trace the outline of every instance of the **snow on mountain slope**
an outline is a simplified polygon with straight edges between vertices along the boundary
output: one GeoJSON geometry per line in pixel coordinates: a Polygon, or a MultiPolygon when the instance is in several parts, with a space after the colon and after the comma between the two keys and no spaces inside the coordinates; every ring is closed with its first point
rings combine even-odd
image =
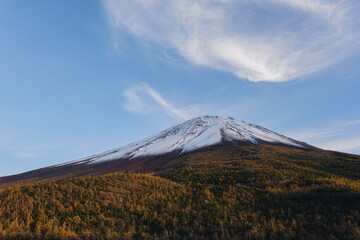
{"type": "Polygon", "coordinates": [[[140,157],[158,155],[168,153],[174,151],[178,151],[184,153],[205,147],[217,144],[223,141],[247,141],[257,145],[259,139],[271,143],[278,143],[298,147],[306,147],[306,144],[286,137],[259,126],[238,121],[231,118],[225,118],[214,116],[201,116],[187,121],[174,127],[165,130],[157,134],[144,139],[110,151],[78,160],[63,164],[61,165],[89,163],[96,163],[123,158],[130,159],[140,157]]]}

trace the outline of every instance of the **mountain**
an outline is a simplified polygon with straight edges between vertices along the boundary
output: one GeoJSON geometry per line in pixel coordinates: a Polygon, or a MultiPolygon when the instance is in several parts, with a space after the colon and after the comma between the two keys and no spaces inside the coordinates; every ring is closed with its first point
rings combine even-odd
{"type": "Polygon", "coordinates": [[[86,158],[17,175],[0,178],[0,239],[300,239],[360,239],[360,156],[319,149],[275,133],[256,125],[225,118],[204,116],[186,122],[145,139],[114,150],[86,158]]]}
{"type": "Polygon", "coordinates": [[[165,163],[181,155],[188,154],[197,151],[203,150],[210,147],[231,144],[252,145],[256,146],[264,144],[279,145],[306,150],[314,149],[315,148],[307,144],[284,136],[257,125],[247,123],[243,121],[238,121],[230,117],[226,118],[215,116],[202,116],[187,121],[144,139],[119,148],[81,159],[20,174],[0,178],[0,184],[4,184],[21,181],[26,182],[30,182],[49,179],[59,179],[77,176],[100,174],[121,171],[149,172],[161,169],[165,163]]]}
{"type": "Polygon", "coordinates": [[[165,130],[160,133],[122,147],[65,164],[79,164],[83,163],[90,164],[97,164],[102,162],[120,159],[128,159],[128,160],[145,157],[162,155],[174,152],[181,154],[187,153],[207,147],[226,142],[248,142],[258,146],[260,141],[276,144],[280,144],[302,148],[306,148],[311,147],[306,144],[281,135],[264,128],[257,125],[238,121],[230,117],[226,118],[215,116],[201,116],[187,121],[174,127],[165,130]]]}

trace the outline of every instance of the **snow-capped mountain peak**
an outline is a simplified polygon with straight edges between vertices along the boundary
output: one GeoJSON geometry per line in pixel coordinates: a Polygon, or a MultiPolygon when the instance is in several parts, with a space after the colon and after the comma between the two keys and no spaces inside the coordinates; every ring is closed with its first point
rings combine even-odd
{"type": "Polygon", "coordinates": [[[132,159],[141,157],[161,155],[175,151],[182,153],[188,152],[228,141],[237,141],[250,142],[257,145],[259,140],[277,144],[283,144],[298,147],[306,147],[306,144],[289,138],[266,129],[257,125],[247,123],[243,121],[238,121],[230,117],[226,118],[215,116],[203,116],[186,121],[176,126],[167,129],[157,134],[141,140],[116,149],[75,161],[70,164],[83,163],[96,163],[118,159],[132,159]]]}

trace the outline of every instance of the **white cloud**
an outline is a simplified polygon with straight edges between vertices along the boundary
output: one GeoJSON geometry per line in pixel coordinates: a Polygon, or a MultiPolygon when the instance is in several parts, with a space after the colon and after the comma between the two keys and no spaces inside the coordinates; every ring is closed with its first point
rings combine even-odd
{"type": "Polygon", "coordinates": [[[309,11],[317,14],[321,16],[326,18],[333,19],[336,21],[341,21],[341,19],[344,13],[344,8],[345,4],[340,7],[339,6],[339,1],[335,2],[336,1],[322,0],[272,0],[272,1],[289,5],[291,7],[305,11],[309,11]]]}
{"type": "Polygon", "coordinates": [[[333,124],[333,125],[322,126],[315,129],[305,131],[297,133],[289,134],[288,135],[295,139],[300,140],[324,149],[340,151],[345,151],[360,154],[360,131],[359,127],[360,123],[360,120],[355,120],[342,123],[333,124]]]}
{"type": "Polygon", "coordinates": [[[153,103],[156,103],[157,106],[160,106],[161,110],[170,115],[171,116],[184,120],[190,119],[188,113],[181,109],[175,107],[167,101],[156,91],[152,88],[145,84],[141,84],[140,86],[129,88],[123,93],[127,100],[126,107],[129,111],[143,113],[147,113],[152,112],[157,110],[153,103]],[[150,101],[147,100],[148,97],[150,97],[150,101]]]}
{"type": "Polygon", "coordinates": [[[0,149],[4,149],[8,150],[11,154],[13,156],[16,158],[33,158],[42,156],[47,151],[50,149],[53,149],[53,147],[51,147],[44,145],[33,145],[35,146],[29,145],[27,146],[19,144],[7,144],[5,145],[0,145],[0,149]]]}
{"type": "Polygon", "coordinates": [[[346,151],[353,152],[357,151],[358,155],[360,152],[360,136],[356,136],[358,137],[347,138],[343,138],[332,141],[326,142],[321,143],[319,146],[324,149],[334,150],[339,151],[346,151]]]}
{"type": "Polygon", "coordinates": [[[40,154],[29,152],[15,152],[14,155],[15,157],[20,158],[32,158],[40,156],[38,155],[40,154]]]}
{"type": "Polygon", "coordinates": [[[338,1],[332,0],[253,0],[231,1],[217,0],[201,1],[183,0],[179,1],[163,0],[154,0],[150,1],[140,0],[102,0],[110,20],[115,29],[121,32],[125,30],[145,41],[157,44],[169,50],[173,50],[192,63],[223,71],[228,71],[242,78],[246,78],[252,81],[264,81],[281,82],[305,75],[333,64],[358,52],[360,31],[358,16],[360,9],[360,2],[349,0],[338,1]]]}
{"type": "Polygon", "coordinates": [[[0,150],[3,149],[9,152],[13,157],[18,158],[31,158],[40,157],[44,155],[50,150],[57,150],[59,147],[55,144],[49,144],[51,143],[43,144],[35,144],[24,141],[24,140],[17,136],[17,137],[13,134],[7,133],[4,131],[0,130],[0,150]]]}

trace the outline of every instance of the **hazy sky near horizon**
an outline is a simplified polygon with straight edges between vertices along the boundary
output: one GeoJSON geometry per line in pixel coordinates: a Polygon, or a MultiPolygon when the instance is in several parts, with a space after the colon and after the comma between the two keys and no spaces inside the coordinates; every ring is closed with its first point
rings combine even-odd
{"type": "Polygon", "coordinates": [[[360,2],[356,0],[220,0],[198,1],[140,0],[38,1],[2,0],[0,7],[0,176],[12,174],[73,160],[121,146],[156,133],[191,118],[203,115],[218,115],[257,124],[277,132],[322,148],[360,154],[360,18],[360,2]]]}

